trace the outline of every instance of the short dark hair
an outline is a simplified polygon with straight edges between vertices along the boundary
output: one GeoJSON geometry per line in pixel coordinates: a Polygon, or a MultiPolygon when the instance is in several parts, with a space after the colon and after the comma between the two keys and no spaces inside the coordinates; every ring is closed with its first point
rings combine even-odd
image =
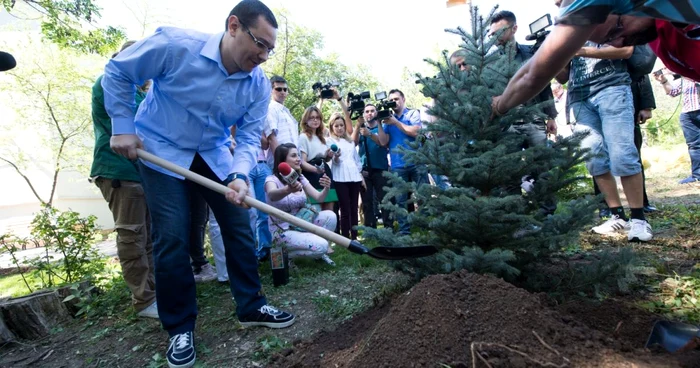
{"type": "Polygon", "coordinates": [[[503,10],[494,14],[491,20],[491,24],[493,24],[501,21],[502,20],[506,20],[509,24],[513,25],[517,23],[516,16],[511,11],[503,10]]]}
{"type": "Polygon", "coordinates": [[[394,93],[398,93],[402,96],[401,97],[405,99],[404,93],[398,89],[393,89],[389,91],[389,95],[393,94],[394,93]]]}
{"type": "Polygon", "coordinates": [[[257,26],[258,19],[261,15],[272,26],[276,29],[278,28],[278,24],[272,11],[264,4],[258,0],[243,0],[238,3],[231,11],[225,21],[225,31],[228,31],[228,26],[229,18],[233,15],[237,16],[239,22],[243,24],[247,27],[253,27],[257,26]]]}
{"type": "MultiPolygon", "coordinates": [[[[376,105],[372,103],[366,103],[365,106],[365,110],[368,107],[372,106],[373,107],[376,109],[376,105]]],[[[364,112],[364,109],[363,110],[364,112]]]]}
{"type": "Polygon", "coordinates": [[[275,83],[281,83],[288,84],[286,80],[282,77],[278,75],[274,75],[274,76],[270,78],[271,86],[273,86],[274,88],[275,83]]]}

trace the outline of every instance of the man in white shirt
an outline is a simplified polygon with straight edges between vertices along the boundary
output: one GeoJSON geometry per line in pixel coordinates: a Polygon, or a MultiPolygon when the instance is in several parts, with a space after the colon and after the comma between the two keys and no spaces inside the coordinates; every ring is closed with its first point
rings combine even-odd
{"type": "MultiPolygon", "coordinates": [[[[271,97],[266,120],[263,130],[263,136],[258,154],[257,165],[251,170],[249,177],[254,196],[259,200],[265,202],[264,182],[267,176],[272,175],[272,167],[274,160],[274,151],[279,145],[287,143],[297,144],[299,135],[299,124],[284,104],[289,92],[287,82],[283,77],[275,75],[270,80],[272,87],[271,97]]],[[[251,225],[257,241],[257,256],[260,261],[266,260],[269,256],[269,251],[271,244],[271,235],[268,223],[268,215],[254,209],[250,209],[251,225]]]]}

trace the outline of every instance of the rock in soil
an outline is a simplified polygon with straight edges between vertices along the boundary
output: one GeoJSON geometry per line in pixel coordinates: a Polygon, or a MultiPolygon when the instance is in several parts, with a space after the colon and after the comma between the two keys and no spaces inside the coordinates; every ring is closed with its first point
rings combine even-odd
{"type": "MultiPolygon", "coordinates": [[[[497,278],[463,272],[446,275],[438,275],[429,277],[388,303],[362,314],[331,332],[323,332],[310,341],[297,344],[290,355],[276,357],[271,366],[288,367],[346,367],[350,368],[379,367],[435,367],[444,364],[451,367],[541,367],[700,367],[700,354],[693,352],[677,355],[661,353],[653,354],[643,348],[643,338],[623,343],[615,336],[615,328],[606,333],[579,321],[570,314],[553,310],[542,303],[538,297],[497,278]]],[[[646,319],[637,317],[637,321],[646,323],[646,319]]]]}

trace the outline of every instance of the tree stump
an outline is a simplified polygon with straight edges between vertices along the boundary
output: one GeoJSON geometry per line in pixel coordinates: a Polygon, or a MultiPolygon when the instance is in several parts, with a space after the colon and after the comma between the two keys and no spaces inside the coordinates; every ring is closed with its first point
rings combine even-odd
{"type": "Polygon", "coordinates": [[[16,339],[15,335],[9,329],[0,315],[0,345],[4,344],[8,342],[13,341],[16,339]]]}
{"type": "Polygon", "coordinates": [[[11,331],[18,337],[29,340],[37,339],[49,334],[51,329],[70,318],[68,311],[55,291],[37,293],[24,297],[13,299],[0,303],[0,313],[10,331],[11,331]]]}

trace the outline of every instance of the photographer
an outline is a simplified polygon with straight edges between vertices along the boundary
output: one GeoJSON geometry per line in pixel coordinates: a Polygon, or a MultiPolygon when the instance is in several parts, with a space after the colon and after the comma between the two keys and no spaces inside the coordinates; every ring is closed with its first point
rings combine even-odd
{"type": "MultiPolygon", "coordinates": [[[[540,103],[545,103],[544,112],[547,116],[546,121],[538,116],[532,118],[532,120],[522,120],[513,124],[508,130],[510,132],[520,134],[527,137],[526,145],[529,147],[545,145],[548,134],[557,135],[557,129],[556,120],[557,113],[551,88],[552,87],[548,86],[526,104],[532,105],[540,103]]],[[[501,51],[504,58],[514,54],[506,50],[510,47],[515,48],[514,60],[520,64],[527,62],[533,55],[531,47],[527,45],[522,45],[515,42],[515,37],[518,27],[515,15],[511,11],[504,10],[495,13],[491,20],[491,24],[489,34],[492,38],[498,35],[498,45],[502,47],[501,51]]]]}
{"type": "MultiPolygon", "coordinates": [[[[407,144],[414,141],[422,128],[422,124],[419,110],[411,109],[405,107],[405,98],[404,93],[397,89],[392,89],[389,94],[389,100],[397,104],[392,110],[394,114],[382,121],[384,125],[382,130],[378,131],[379,142],[383,146],[388,145],[390,151],[391,171],[397,173],[405,182],[413,182],[418,186],[422,184],[428,183],[427,173],[425,168],[414,164],[405,162],[403,154],[399,152],[400,146],[407,150],[414,150],[407,144]]],[[[408,222],[406,216],[397,216],[397,221],[399,225],[399,235],[409,235],[411,230],[408,222]]],[[[397,206],[406,208],[408,196],[404,194],[397,198],[397,206]]]]}
{"type": "MultiPolygon", "coordinates": [[[[358,150],[362,164],[362,175],[365,181],[366,188],[362,194],[362,198],[364,217],[364,225],[373,228],[377,228],[377,219],[375,209],[385,196],[384,186],[387,184],[387,180],[383,175],[389,168],[387,156],[388,152],[386,146],[382,145],[379,138],[379,132],[384,133],[382,125],[378,123],[376,106],[372,104],[367,104],[364,109],[362,118],[358,119],[358,123],[361,127],[359,131],[359,136],[355,137],[355,141],[359,148],[358,150]]],[[[390,226],[391,224],[388,211],[382,210],[381,215],[384,226],[390,226]]]]}
{"type": "Polygon", "coordinates": [[[700,11],[695,4],[697,0],[613,0],[556,0],[556,4],[561,6],[561,12],[553,31],[533,58],[517,72],[501,96],[494,97],[492,103],[494,115],[502,115],[539,93],[588,40],[601,44],[608,44],[616,47],[649,44],[655,53],[670,70],[700,82],[700,42],[697,36],[700,11]]]}

